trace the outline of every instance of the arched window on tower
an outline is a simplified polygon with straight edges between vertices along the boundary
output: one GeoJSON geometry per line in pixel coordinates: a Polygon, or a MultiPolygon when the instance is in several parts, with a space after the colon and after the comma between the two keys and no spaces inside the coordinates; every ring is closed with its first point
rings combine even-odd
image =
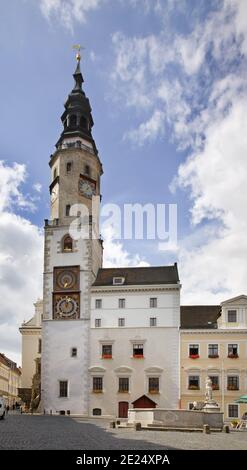
{"type": "Polygon", "coordinates": [[[55,168],[53,172],[53,180],[55,180],[57,176],[57,169],[55,168]]]}
{"type": "Polygon", "coordinates": [[[91,175],[91,170],[89,165],[85,165],[84,171],[85,175],[86,175],[90,177],[91,175]]]}
{"type": "Polygon", "coordinates": [[[71,115],[70,118],[70,126],[72,127],[76,127],[77,123],[77,116],[75,115],[71,115]]]}
{"type": "Polygon", "coordinates": [[[80,121],[80,126],[84,129],[88,129],[88,123],[87,119],[83,116],[81,116],[80,121]]]}
{"type": "Polygon", "coordinates": [[[71,236],[67,234],[67,235],[64,236],[62,244],[63,250],[65,252],[72,252],[73,250],[73,242],[71,236]]]}

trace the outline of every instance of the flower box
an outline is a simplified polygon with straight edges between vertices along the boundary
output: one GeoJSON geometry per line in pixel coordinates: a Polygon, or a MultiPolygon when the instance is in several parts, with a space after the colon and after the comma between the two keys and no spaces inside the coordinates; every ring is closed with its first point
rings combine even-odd
{"type": "Polygon", "coordinates": [[[191,354],[189,357],[193,359],[195,359],[199,358],[199,354],[191,354]]]}
{"type": "Polygon", "coordinates": [[[112,359],[112,355],[110,354],[103,354],[102,357],[102,359],[112,359]]]}
{"type": "Polygon", "coordinates": [[[103,393],[103,390],[93,390],[93,393],[103,393]]]}
{"type": "Polygon", "coordinates": [[[229,391],[238,391],[239,389],[239,387],[232,386],[228,386],[227,389],[229,391]]]}
{"type": "Polygon", "coordinates": [[[200,390],[199,386],[191,385],[187,388],[190,390],[200,390]]]}
{"type": "Polygon", "coordinates": [[[208,358],[219,358],[219,357],[218,353],[216,356],[216,354],[214,355],[208,355],[208,358]]]}
{"type": "Polygon", "coordinates": [[[212,390],[219,390],[219,385],[212,385],[212,390]]]}
{"type": "Polygon", "coordinates": [[[134,353],[133,358],[139,358],[137,359],[144,358],[144,356],[140,354],[141,355],[135,354],[134,353]]]}
{"type": "Polygon", "coordinates": [[[235,358],[238,358],[239,357],[238,354],[228,354],[228,358],[233,358],[231,359],[235,358]]]}

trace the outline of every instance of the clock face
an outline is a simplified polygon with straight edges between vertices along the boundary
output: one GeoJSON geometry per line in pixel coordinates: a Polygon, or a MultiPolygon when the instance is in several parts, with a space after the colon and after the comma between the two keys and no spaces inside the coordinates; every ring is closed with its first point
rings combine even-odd
{"type": "Polygon", "coordinates": [[[78,265],[73,267],[61,268],[54,268],[54,291],[78,291],[79,289],[79,269],[78,265]]]}
{"type": "Polygon", "coordinates": [[[54,298],[54,318],[57,319],[74,319],[79,318],[80,314],[79,299],[79,294],[70,294],[66,295],[55,295],[54,298]]]}
{"type": "Polygon", "coordinates": [[[81,176],[79,180],[79,193],[89,198],[93,198],[91,197],[96,194],[96,182],[90,179],[81,176]]]}

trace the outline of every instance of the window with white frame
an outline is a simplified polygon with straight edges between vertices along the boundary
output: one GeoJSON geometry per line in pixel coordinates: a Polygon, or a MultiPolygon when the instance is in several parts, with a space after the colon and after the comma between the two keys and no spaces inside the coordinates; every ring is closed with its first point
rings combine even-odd
{"type": "Polygon", "coordinates": [[[118,298],[118,307],[121,308],[125,308],[125,299],[124,298],[120,298],[119,300],[118,298]]]}
{"type": "Polygon", "coordinates": [[[123,277],[113,277],[113,285],[120,285],[124,284],[125,278],[123,277]]]}
{"type": "Polygon", "coordinates": [[[235,310],[228,310],[227,315],[227,319],[229,323],[236,323],[237,321],[237,311],[235,310]]]}
{"type": "Polygon", "coordinates": [[[118,318],[118,326],[120,327],[124,327],[125,325],[125,318],[121,317],[122,318],[118,318]]]}
{"type": "Polygon", "coordinates": [[[113,358],[112,357],[112,345],[110,344],[103,344],[102,347],[102,358],[107,359],[113,358]]]}
{"type": "Polygon", "coordinates": [[[127,377],[119,377],[119,390],[117,390],[121,393],[128,393],[129,391],[129,378],[127,377]]]}
{"type": "Polygon", "coordinates": [[[231,391],[235,391],[239,390],[239,376],[237,375],[228,375],[227,380],[227,390],[231,391]]]}
{"type": "Polygon", "coordinates": [[[59,381],[59,397],[63,398],[67,398],[68,396],[68,381],[62,380],[64,381],[59,381]]]}
{"type": "Polygon", "coordinates": [[[97,393],[98,391],[98,393],[103,391],[103,377],[93,377],[93,392],[97,393]]]}
{"type": "Polygon", "coordinates": [[[155,317],[150,317],[150,327],[156,327],[157,325],[157,318],[155,317]]]}
{"type": "Polygon", "coordinates": [[[231,418],[238,418],[239,416],[239,408],[237,404],[229,404],[228,407],[228,417],[231,418]]]}
{"type": "Polygon", "coordinates": [[[102,307],[102,299],[96,299],[95,302],[95,308],[97,309],[101,309],[102,307]]]}
{"type": "Polygon", "coordinates": [[[152,297],[151,299],[150,297],[150,308],[157,308],[157,298],[152,297]]]}
{"type": "Polygon", "coordinates": [[[199,356],[199,344],[190,344],[189,347],[189,357],[194,358],[198,358],[199,356]]]}
{"type": "Polygon", "coordinates": [[[149,377],[148,382],[148,387],[149,393],[159,393],[159,377],[149,377]]]}
{"type": "Polygon", "coordinates": [[[144,347],[143,343],[134,343],[133,346],[133,357],[138,358],[143,358],[144,352],[144,347]]]}
{"type": "Polygon", "coordinates": [[[231,358],[238,358],[238,344],[228,344],[228,357],[231,358]]]}
{"type": "Polygon", "coordinates": [[[219,354],[218,348],[218,344],[209,344],[208,347],[208,357],[211,358],[217,358],[219,357],[218,352],[219,354]]]}
{"type": "Polygon", "coordinates": [[[95,327],[97,328],[101,327],[101,319],[97,318],[95,320],[95,327]]]}
{"type": "Polygon", "coordinates": [[[196,375],[189,375],[188,382],[188,386],[189,390],[199,390],[200,388],[200,376],[195,374],[196,375]]]}

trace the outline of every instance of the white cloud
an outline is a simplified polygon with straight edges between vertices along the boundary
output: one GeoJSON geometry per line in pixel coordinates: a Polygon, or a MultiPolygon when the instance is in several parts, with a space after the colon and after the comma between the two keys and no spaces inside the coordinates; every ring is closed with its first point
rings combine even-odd
{"type": "Polygon", "coordinates": [[[33,189],[39,193],[42,191],[42,185],[40,183],[36,183],[33,185],[33,189]]]}
{"type": "Polygon", "coordinates": [[[39,229],[26,219],[13,213],[13,209],[22,208],[33,209],[33,204],[28,201],[26,196],[21,192],[21,184],[26,180],[26,171],[25,166],[14,163],[12,167],[8,166],[1,161],[0,168],[1,204],[0,209],[0,293],[1,299],[0,322],[0,339],[1,351],[15,359],[19,358],[20,338],[18,328],[23,320],[27,319],[33,315],[33,303],[42,292],[42,267],[43,245],[43,235],[39,229]]]}
{"type": "Polygon", "coordinates": [[[75,22],[82,23],[86,22],[86,17],[89,12],[98,8],[98,7],[107,0],[39,0],[40,4],[40,8],[42,13],[46,19],[50,21],[54,20],[59,21],[60,24],[72,32],[74,24],[75,22]]]}
{"type": "Polygon", "coordinates": [[[137,119],[141,116],[139,124],[125,134],[140,145],[148,140],[156,139],[164,135],[165,129],[172,140],[177,142],[178,148],[188,148],[188,157],[178,170],[177,176],[172,183],[173,189],[177,187],[186,191],[191,201],[191,220],[193,227],[193,234],[180,242],[179,261],[180,276],[183,285],[182,294],[183,302],[213,303],[241,293],[246,293],[247,277],[246,259],[247,247],[246,197],[247,165],[247,120],[246,116],[247,94],[246,74],[247,68],[247,2],[243,0],[224,0],[213,12],[203,19],[197,17],[192,32],[182,35],[173,31],[169,38],[169,31],[162,30],[152,37],[128,38],[119,33],[115,37],[113,43],[116,56],[114,75],[116,90],[122,90],[126,106],[135,106],[137,119]],[[150,58],[151,44],[157,66],[153,66],[150,58]],[[145,96],[149,97],[148,106],[142,108],[139,102],[143,103],[145,96]],[[135,69],[139,70],[141,81],[135,81],[135,69]],[[153,116],[159,116],[158,125],[150,125],[153,121],[153,116]],[[145,108],[145,113],[140,111],[145,108]]]}
{"type": "Polygon", "coordinates": [[[119,241],[114,240],[114,232],[113,227],[110,225],[106,227],[102,233],[104,241],[104,267],[118,267],[137,266],[141,267],[142,266],[148,266],[149,264],[137,254],[133,256],[124,249],[123,244],[119,241]]]}

